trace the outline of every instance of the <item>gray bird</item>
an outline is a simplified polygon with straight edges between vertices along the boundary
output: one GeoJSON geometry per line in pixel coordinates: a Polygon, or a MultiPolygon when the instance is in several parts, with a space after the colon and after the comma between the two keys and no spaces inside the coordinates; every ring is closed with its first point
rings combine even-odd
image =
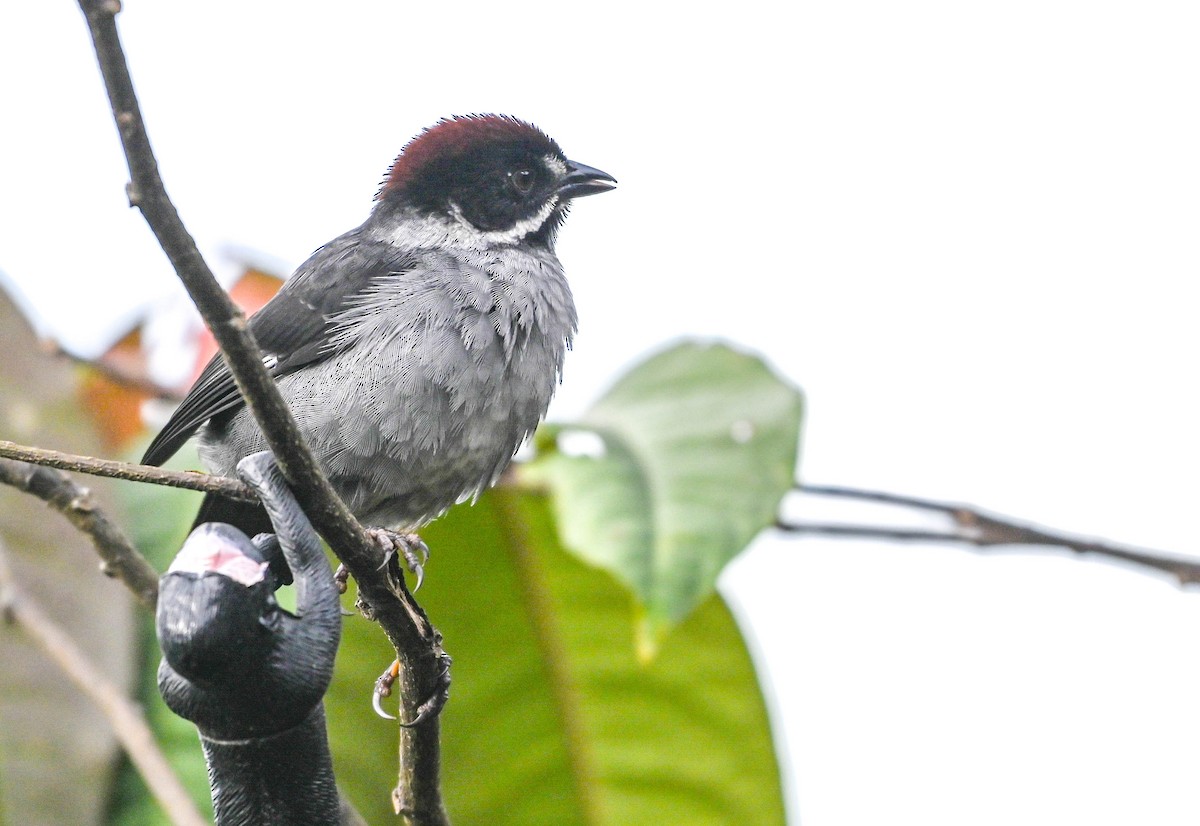
{"type": "MultiPolygon", "coordinates": [[[[318,249],[249,322],[282,394],[336,490],[362,524],[397,531],[413,530],[494,484],[518,448],[543,417],[558,382],[577,322],[572,296],[553,246],[572,199],[613,189],[616,180],[602,171],[568,160],[555,141],[530,124],[509,116],[474,115],[445,119],[411,140],[390,168],[367,221],[318,249]]],[[[160,465],[198,431],[200,457],[211,473],[232,477],[240,459],[267,448],[263,438],[220,355],[207,365],[173,416],[147,449],[143,463],[160,465]]],[[[229,522],[250,535],[271,530],[264,510],[209,494],[196,520],[229,522]]]]}

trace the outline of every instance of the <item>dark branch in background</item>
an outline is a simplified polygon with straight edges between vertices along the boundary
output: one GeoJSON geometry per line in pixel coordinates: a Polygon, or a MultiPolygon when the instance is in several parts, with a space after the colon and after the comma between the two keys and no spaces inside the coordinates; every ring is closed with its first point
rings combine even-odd
{"type": "Polygon", "coordinates": [[[76,527],[90,537],[102,560],[101,571],[107,575],[120,579],[147,608],[154,609],[158,591],[158,573],[136,549],[124,534],[101,510],[88,489],[76,484],[64,472],[8,459],[0,459],[0,481],[38,497],[60,512],[76,527]]]}
{"type": "Polygon", "coordinates": [[[11,459],[38,465],[118,479],[157,484],[208,493],[217,493],[234,499],[251,502],[259,501],[253,491],[236,479],[191,471],[174,471],[156,467],[102,459],[21,445],[0,439],[0,458],[11,459]]]}
{"type": "MultiPolygon", "coordinates": [[[[131,176],[128,192],[131,205],[139,208],[218,343],[238,386],[304,511],[356,580],[360,598],[396,648],[402,672],[402,720],[416,720],[418,706],[438,688],[442,664],[435,652],[436,632],[409,593],[393,556],[385,565],[381,553],[336,494],[314,458],[266,368],[244,318],[217,283],[165,191],[142,118],[114,20],[120,8],[119,0],[78,0],[87,21],[131,176]]],[[[413,814],[412,823],[446,823],[437,781],[438,756],[439,722],[435,714],[417,725],[401,729],[401,787],[395,795],[413,814]],[[405,788],[415,772],[417,781],[405,788]]]]}
{"type": "MultiPolygon", "coordinates": [[[[37,603],[19,589],[13,579],[4,548],[0,543],[0,613],[5,621],[20,626],[37,646],[50,657],[81,693],[90,698],[107,718],[115,735],[146,782],[148,788],[172,822],[178,826],[202,826],[206,824],[160,750],[138,707],[126,699],[121,689],[105,676],[63,629],[47,616],[37,603]]],[[[47,474],[62,475],[47,469],[39,469],[47,474]]],[[[0,462],[0,468],[14,463],[0,462]]]]}
{"type": "Polygon", "coordinates": [[[941,514],[949,517],[952,528],[946,531],[880,527],[849,524],[780,521],[776,527],[789,533],[859,538],[965,544],[984,549],[1008,545],[1050,546],[1063,548],[1079,554],[1091,554],[1170,574],[1183,586],[1200,582],[1200,561],[1150,550],[1124,546],[1029,525],[972,507],[883,492],[842,487],[802,484],[796,488],[805,494],[863,501],[941,514]]]}

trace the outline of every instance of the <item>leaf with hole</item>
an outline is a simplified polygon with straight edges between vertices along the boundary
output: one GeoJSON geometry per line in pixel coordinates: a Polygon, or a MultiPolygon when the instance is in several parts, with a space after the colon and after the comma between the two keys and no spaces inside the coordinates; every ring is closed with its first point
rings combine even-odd
{"type": "Polygon", "coordinates": [[[801,390],[777,376],[763,360],[727,345],[685,342],[654,356],[631,370],[576,423],[546,428],[537,439],[538,458],[519,469],[522,482],[546,487],[551,493],[564,544],[582,558],[613,573],[633,590],[644,613],[639,643],[644,654],[651,654],[665,633],[712,593],[718,573],[764,529],[774,523],[781,499],[794,484],[803,405],[801,390]]]}

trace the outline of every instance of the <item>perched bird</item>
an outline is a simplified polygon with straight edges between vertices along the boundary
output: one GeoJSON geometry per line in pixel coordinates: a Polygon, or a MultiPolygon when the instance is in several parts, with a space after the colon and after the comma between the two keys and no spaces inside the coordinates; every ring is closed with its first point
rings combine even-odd
{"type": "MultiPolygon", "coordinates": [[[[319,248],[249,322],[278,386],[335,489],[363,524],[395,531],[413,530],[494,484],[520,445],[541,420],[561,376],[564,356],[576,328],[576,311],[554,244],[572,199],[613,189],[616,179],[602,171],[568,160],[555,141],[532,125],[507,115],[471,115],[444,119],[409,142],[388,171],[367,221],[319,248]]],[[[197,430],[200,457],[211,473],[233,477],[239,459],[267,448],[265,441],[219,354],[205,368],[178,409],[147,450],[142,462],[157,465],[170,458],[197,430]]],[[[250,535],[271,530],[264,510],[209,494],[196,520],[229,522],[250,535]]]]}

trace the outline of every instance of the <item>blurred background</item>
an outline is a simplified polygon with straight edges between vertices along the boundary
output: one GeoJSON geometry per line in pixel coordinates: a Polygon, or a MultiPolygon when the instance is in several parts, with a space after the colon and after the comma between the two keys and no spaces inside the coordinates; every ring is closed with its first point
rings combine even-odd
{"type": "MultiPolygon", "coordinates": [[[[580,307],[581,331],[551,418],[577,416],[633,361],[681,336],[720,337],[760,353],[806,390],[808,405],[800,469],[803,480],[964,501],[1047,525],[1184,554],[1200,551],[1195,536],[1200,401],[1195,370],[1200,172],[1200,8],[1181,2],[819,2],[698,7],[617,3],[594,9],[535,3],[421,5],[363,1],[309,8],[216,1],[200,6],[129,3],[118,22],[168,190],[209,260],[230,284],[249,271],[286,274],[317,246],[363,220],[386,167],[410,136],[448,114],[503,111],[538,123],[574,158],[614,174],[618,191],[576,206],[558,245],[580,307]]],[[[1194,823],[1191,782],[1200,772],[1200,723],[1191,711],[1200,686],[1200,597],[1159,578],[1054,552],[996,551],[764,536],[726,572],[722,585],[752,643],[778,735],[791,821],[812,826],[890,822],[932,824],[1194,823]]],[[[127,174],[81,15],[72,3],[21,5],[1,29],[0,271],[41,334],[80,356],[97,357],[136,329],[158,383],[184,383],[195,362],[196,327],[168,264],[124,192],[127,174]]],[[[831,516],[823,503],[790,502],[789,515],[831,516]]]]}

